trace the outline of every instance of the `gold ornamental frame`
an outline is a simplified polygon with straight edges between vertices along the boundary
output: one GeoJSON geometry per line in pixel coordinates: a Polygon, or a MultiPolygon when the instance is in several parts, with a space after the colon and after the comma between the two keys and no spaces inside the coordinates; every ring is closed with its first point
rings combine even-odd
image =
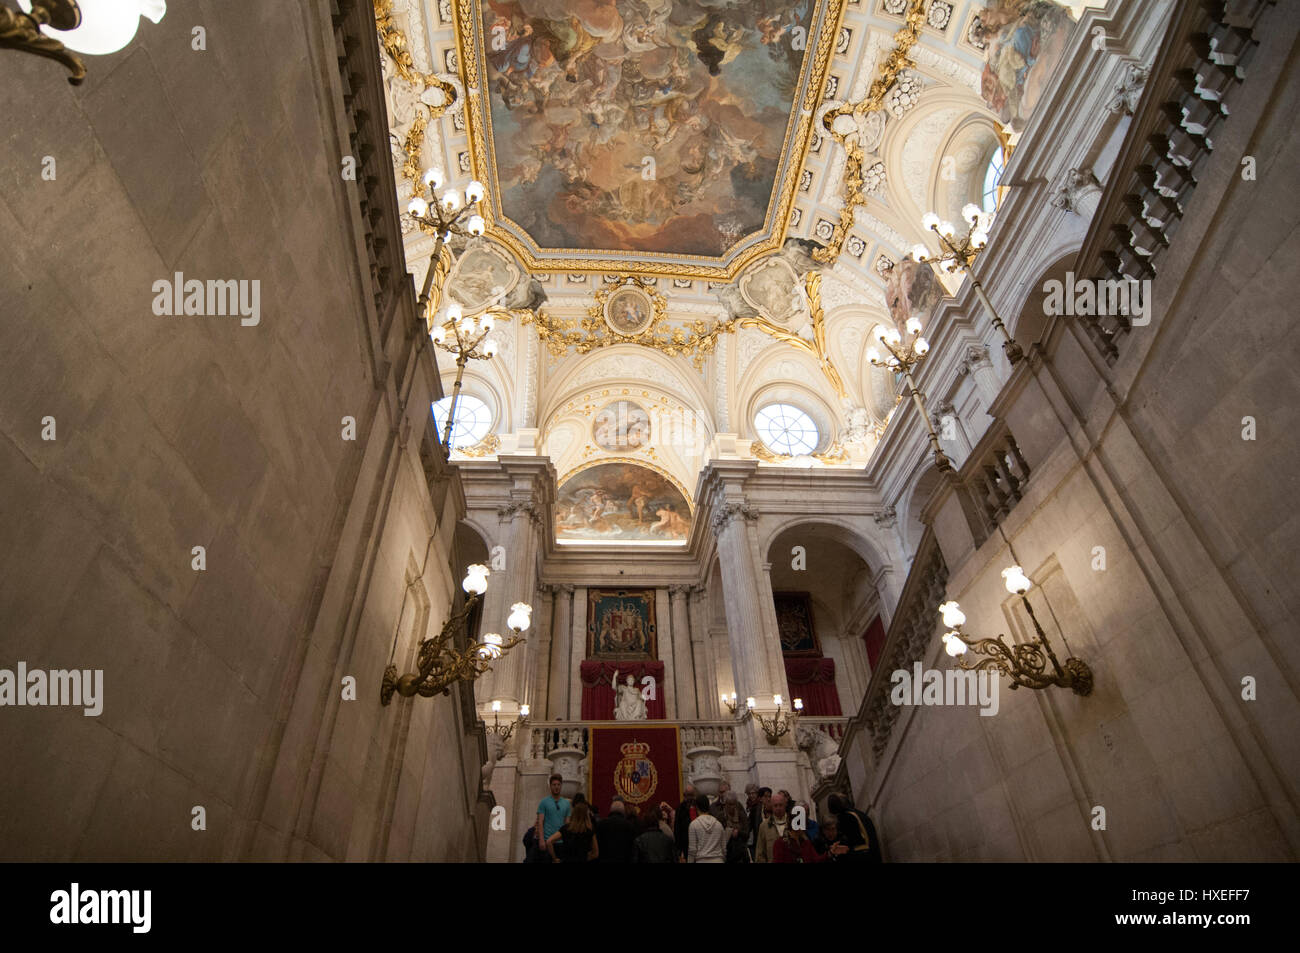
{"type": "Polygon", "coordinates": [[[799,182],[813,137],[813,119],[823,99],[834,48],[848,0],[815,0],[813,28],[809,32],[809,48],[805,54],[781,152],[784,169],[774,184],[762,229],[739,240],[719,257],[606,249],[540,249],[521,227],[506,217],[500,206],[500,191],[490,122],[483,35],[479,16],[482,0],[452,0],[458,66],[466,96],[465,113],[472,175],[486,184],[491,199],[484,211],[488,236],[510,250],[529,272],[620,273],[731,282],[747,265],[780,249],[785,243],[799,182]]]}

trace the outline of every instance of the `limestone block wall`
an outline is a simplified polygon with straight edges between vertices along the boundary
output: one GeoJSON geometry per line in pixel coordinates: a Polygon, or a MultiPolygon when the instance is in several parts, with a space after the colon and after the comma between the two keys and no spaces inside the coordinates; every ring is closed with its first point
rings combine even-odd
{"type": "MultiPolygon", "coordinates": [[[[89,58],[90,78],[74,90],[51,62],[6,52],[11,97],[0,160],[0,447],[0,668],[103,669],[103,713],[95,718],[69,707],[0,707],[0,855],[9,860],[468,859],[480,855],[479,751],[455,696],[379,707],[378,680],[400,627],[399,660],[419,640],[406,585],[427,562],[419,589],[424,625],[440,626],[453,591],[447,563],[457,496],[433,506],[418,452],[423,418],[440,389],[427,354],[412,354],[413,291],[407,286],[399,321],[375,313],[357,185],[339,174],[349,142],[328,3],[206,3],[147,24],[120,55],[89,58]],[[231,316],[157,316],[155,281],[185,278],[259,281],[258,323],[231,316]],[[206,28],[206,51],[191,48],[194,23],[206,28]],[[356,677],[356,701],[342,699],[342,677],[356,677]],[[343,440],[343,417],[356,420],[356,440],[343,440]],[[45,416],[55,418],[55,439],[41,439],[45,416]],[[193,829],[195,806],[206,812],[206,830],[193,829]],[[205,569],[193,568],[195,546],[205,547],[205,569]]],[[[354,71],[378,83],[378,51],[354,71]]]]}
{"type": "MultiPolygon", "coordinates": [[[[903,733],[894,756],[859,769],[854,788],[872,803],[890,860],[955,859],[1056,860],[1294,860],[1300,851],[1297,667],[1297,495],[1300,448],[1295,439],[1297,335],[1291,304],[1300,269],[1290,248],[1300,216],[1293,201],[1300,140],[1289,118],[1300,105],[1293,59],[1295,24],[1268,35],[1251,65],[1251,79],[1220,136],[1154,286],[1155,315],[1150,327],[1135,329],[1113,370],[1098,369],[1087,337],[1059,327],[1037,376],[1012,378],[999,409],[1023,444],[1035,447],[1029,492],[1002,525],[1010,545],[997,535],[976,550],[949,531],[941,541],[951,572],[947,594],[961,602],[972,634],[1026,639],[1031,631],[1017,602],[1003,590],[999,570],[1017,560],[1038,584],[1032,603],[1055,645],[1090,662],[1097,685],[1088,699],[1060,690],[1001,692],[998,715],[982,718],[973,707],[906,708],[893,731],[903,733]],[[1255,157],[1256,179],[1242,178],[1243,156],[1255,157]],[[1247,415],[1256,421],[1255,440],[1242,439],[1247,415]],[[1104,831],[1092,824],[1097,806],[1107,812],[1104,831]],[[1254,698],[1242,697],[1246,677],[1254,681],[1254,698]]],[[[946,669],[937,620],[926,666],[946,669]]]]}

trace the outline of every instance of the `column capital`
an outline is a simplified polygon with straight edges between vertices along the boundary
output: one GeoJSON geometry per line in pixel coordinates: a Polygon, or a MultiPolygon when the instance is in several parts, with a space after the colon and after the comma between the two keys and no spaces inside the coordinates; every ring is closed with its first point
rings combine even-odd
{"type": "Polygon", "coordinates": [[[518,515],[526,515],[532,524],[539,524],[541,520],[540,509],[532,499],[516,501],[497,507],[498,518],[502,524],[512,522],[518,515]]]}
{"type": "Polygon", "coordinates": [[[884,529],[889,529],[894,527],[897,522],[897,513],[895,507],[891,505],[886,505],[872,516],[877,525],[884,529]]]}
{"type": "Polygon", "coordinates": [[[760,514],[758,509],[743,501],[726,501],[720,503],[715,509],[712,519],[711,526],[714,536],[720,536],[727,526],[735,519],[741,518],[748,523],[753,523],[757,521],[760,514]]]}
{"type": "Polygon", "coordinates": [[[689,595],[693,587],[688,584],[675,584],[668,586],[669,595],[684,599],[689,595]]]}

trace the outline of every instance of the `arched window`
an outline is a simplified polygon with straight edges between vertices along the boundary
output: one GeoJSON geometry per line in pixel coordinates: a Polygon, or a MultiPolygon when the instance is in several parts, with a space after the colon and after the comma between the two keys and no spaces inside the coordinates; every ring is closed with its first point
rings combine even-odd
{"type": "Polygon", "coordinates": [[[789,404],[778,403],[768,405],[760,409],[755,416],[754,425],[761,440],[774,453],[787,456],[794,456],[811,453],[819,443],[819,432],[812,418],[805,412],[789,404]]]}
{"type": "MultiPolygon", "coordinates": [[[[481,399],[468,394],[461,394],[456,405],[455,417],[450,444],[453,449],[475,446],[487,436],[491,423],[491,410],[481,399]]],[[[448,414],[452,398],[445,397],[439,401],[432,404],[432,411],[440,438],[445,431],[448,414]]]]}
{"type": "Polygon", "coordinates": [[[1000,145],[990,159],[984,175],[982,198],[982,207],[985,212],[995,212],[998,202],[998,188],[1005,169],[1005,158],[1003,149],[1000,145]]]}

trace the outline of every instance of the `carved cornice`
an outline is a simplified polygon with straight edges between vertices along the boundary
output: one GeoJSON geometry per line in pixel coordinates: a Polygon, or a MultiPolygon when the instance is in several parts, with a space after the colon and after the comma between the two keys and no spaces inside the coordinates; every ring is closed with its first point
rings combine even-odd
{"type": "Polygon", "coordinates": [[[897,523],[897,515],[895,507],[890,504],[881,508],[873,517],[875,523],[883,529],[889,529],[895,527],[897,523]]]}
{"type": "Polygon", "coordinates": [[[531,500],[515,501],[497,508],[497,513],[501,523],[507,523],[513,521],[515,517],[521,514],[526,514],[534,525],[541,523],[541,514],[537,505],[531,500]]]}

